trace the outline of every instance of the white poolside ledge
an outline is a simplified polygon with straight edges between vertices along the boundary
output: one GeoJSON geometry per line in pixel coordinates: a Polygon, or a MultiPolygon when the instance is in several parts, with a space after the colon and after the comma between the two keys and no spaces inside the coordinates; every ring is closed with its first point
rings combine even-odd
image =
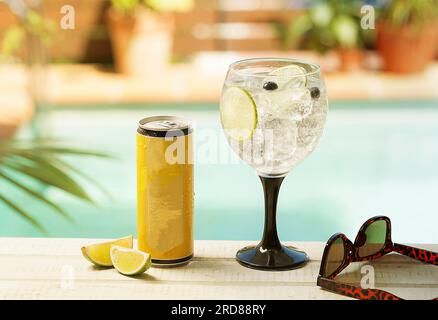
{"type": "MultiPolygon", "coordinates": [[[[123,276],[112,269],[101,270],[94,267],[81,256],[80,246],[101,241],[93,239],[25,238],[0,238],[0,299],[236,299],[348,299],[342,296],[327,292],[316,286],[316,280],[319,269],[324,243],[320,242],[302,242],[288,243],[305,250],[312,260],[303,268],[294,271],[266,272],[247,269],[239,265],[234,259],[235,252],[250,242],[238,241],[195,241],[195,257],[190,264],[176,268],[151,268],[143,275],[136,278],[123,276]]],[[[375,274],[375,287],[389,291],[407,299],[430,299],[438,296],[438,272],[437,267],[420,263],[405,257],[394,254],[380,259],[372,263],[375,274]]],[[[337,279],[344,282],[360,284],[362,263],[355,263],[343,272],[337,279]]],[[[416,245],[431,250],[438,251],[438,244],[416,245]]]]}

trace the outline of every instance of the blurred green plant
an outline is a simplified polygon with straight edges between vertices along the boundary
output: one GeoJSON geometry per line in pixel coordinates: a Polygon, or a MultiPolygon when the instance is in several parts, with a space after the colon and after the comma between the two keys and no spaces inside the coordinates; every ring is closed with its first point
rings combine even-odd
{"type": "Polygon", "coordinates": [[[113,9],[117,12],[124,15],[128,15],[132,14],[137,6],[140,5],[140,0],[111,0],[111,4],[113,9]]]}
{"type": "Polygon", "coordinates": [[[27,36],[34,36],[41,40],[43,44],[50,45],[53,39],[56,29],[56,23],[52,20],[44,18],[43,16],[36,11],[32,10],[28,10],[20,20],[18,24],[8,27],[5,31],[1,45],[1,51],[4,58],[10,58],[18,54],[27,36]]]}
{"type": "Polygon", "coordinates": [[[152,10],[160,12],[173,11],[186,11],[190,10],[193,6],[193,0],[111,0],[112,6],[116,12],[120,13],[124,15],[132,15],[138,6],[143,6],[152,10]]]}
{"type": "Polygon", "coordinates": [[[438,0],[391,0],[387,6],[383,8],[379,16],[383,20],[395,26],[415,25],[420,27],[432,21],[438,21],[438,0]]]}
{"type": "Polygon", "coordinates": [[[353,48],[362,47],[364,43],[366,35],[360,27],[360,8],[363,2],[354,0],[349,1],[339,0],[329,0],[325,1],[318,1],[295,19],[287,26],[280,25],[276,26],[280,36],[286,48],[297,47],[299,46],[308,49],[315,50],[319,52],[324,53],[331,49],[342,48],[353,48]]]}
{"type": "MultiPolygon", "coordinates": [[[[73,222],[72,218],[63,208],[46,197],[35,186],[35,181],[38,187],[53,187],[81,200],[91,203],[94,203],[92,199],[82,186],[73,177],[73,175],[78,175],[90,181],[105,193],[107,192],[94,180],[64,160],[62,156],[91,156],[96,157],[107,158],[110,156],[100,152],[83,150],[61,146],[57,143],[40,140],[18,141],[20,140],[6,140],[0,142],[0,181],[5,182],[14,188],[20,190],[28,195],[32,198],[38,200],[69,221],[73,222]]],[[[17,203],[9,197],[2,188],[0,191],[0,202],[2,202],[41,231],[46,233],[43,225],[17,203]]]]}

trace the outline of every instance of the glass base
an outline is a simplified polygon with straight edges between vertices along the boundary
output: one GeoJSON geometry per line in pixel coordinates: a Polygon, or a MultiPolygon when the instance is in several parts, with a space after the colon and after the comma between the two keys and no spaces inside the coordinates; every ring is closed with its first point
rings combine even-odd
{"type": "Polygon", "coordinates": [[[242,265],[253,269],[269,271],[280,271],[296,269],[304,266],[309,260],[309,259],[306,253],[290,246],[282,246],[277,249],[264,249],[259,245],[255,246],[248,246],[238,251],[236,255],[236,260],[242,265]]]}

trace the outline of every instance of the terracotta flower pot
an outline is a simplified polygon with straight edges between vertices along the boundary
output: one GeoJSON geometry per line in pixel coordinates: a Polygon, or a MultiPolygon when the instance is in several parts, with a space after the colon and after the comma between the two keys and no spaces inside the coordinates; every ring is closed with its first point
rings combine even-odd
{"type": "Polygon", "coordinates": [[[400,27],[391,25],[381,20],[377,26],[377,48],[383,60],[385,71],[404,73],[410,73],[423,71],[426,66],[434,57],[436,53],[438,41],[438,24],[434,22],[426,24],[422,27],[412,26],[404,26],[400,27]]]}
{"type": "Polygon", "coordinates": [[[340,70],[343,71],[356,71],[362,68],[363,56],[362,50],[361,50],[357,48],[337,48],[336,52],[339,58],[340,64],[340,70]]]}
{"type": "Polygon", "coordinates": [[[0,141],[3,140],[10,138],[14,135],[18,128],[18,126],[16,125],[10,124],[6,124],[0,123],[0,141]]]}
{"type": "Polygon", "coordinates": [[[171,15],[166,13],[159,13],[143,8],[138,8],[133,16],[123,16],[111,9],[107,13],[107,18],[116,70],[122,73],[132,75],[142,75],[153,74],[161,71],[169,66],[172,50],[173,19],[171,15]]]}

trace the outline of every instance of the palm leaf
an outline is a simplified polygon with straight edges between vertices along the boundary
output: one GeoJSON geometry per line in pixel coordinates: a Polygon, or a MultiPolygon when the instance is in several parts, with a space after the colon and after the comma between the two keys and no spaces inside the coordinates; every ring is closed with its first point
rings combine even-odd
{"type": "MultiPolygon", "coordinates": [[[[73,178],[72,173],[79,175],[85,178],[101,189],[102,192],[109,196],[107,191],[96,181],[59,157],[66,156],[89,156],[103,158],[110,158],[110,155],[102,152],[78,149],[60,145],[58,140],[10,140],[8,141],[0,141],[0,163],[4,168],[0,173],[0,178],[45,204],[68,220],[72,222],[74,221],[62,207],[51,201],[22,182],[6,172],[15,172],[18,176],[25,176],[46,186],[54,187],[82,200],[93,203],[92,199],[81,185],[73,178]]],[[[40,230],[45,232],[44,228],[30,215],[10,200],[0,194],[0,201],[4,203],[40,230]]]]}
{"type": "Polygon", "coordinates": [[[25,163],[16,159],[16,161],[10,161],[11,159],[2,162],[5,166],[22,174],[30,177],[47,185],[55,187],[81,199],[92,203],[93,201],[82,187],[65,172],[47,160],[43,158],[36,156],[33,157],[29,155],[25,158],[29,159],[33,158],[33,159],[31,164],[25,163]]]}
{"type": "Polygon", "coordinates": [[[65,210],[64,210],[59,206],[43,196],[37,192],[33,190],[21,183],[17,180],[0,171],[0,178],[2,178],[14,185],[18,188],[24,191],[33,197],[44,203],[60,214],[66,219],[72,223],[75,221],[69,216],[65,210]]]}
{"type": "Polygon", "coordinates": [[[80,170],[59,158],[54,156],[58,152],[64,154],[72,155],[105,157],[106,158],[111,157],[104,153],[89,151],[80,150],[65,148],[38,148],[33,149],[32,151],[28,150],[13,150],[9,153],[14,156],[19,156],[35,162],[46,161],[51,162],[52,165],[56,165],[60,169],[66,169],[73,172],[89,181],[95,186],[104,194],[109,198],[112,198],[109,192],[100,184],[94,179],[80,170]],[[35,151],[38,151],[38,155],[35,154],[35,151]]]}
{"type": "Polygon", "coordinates": [[[107,189],[102,186],[99,182],[87,174],[68,163],[58,158],[57,159],[53,159],[61,166],[75,173],[85,179],[91,183],[101,191],[104,195],[110,199],[112,199],[112,196],[107,189]]]}
{"type": "Polygon", "coordinates": [[[38,146],[32,147],[24,145],[10,145],[0,146],[0,154],[2,153],[8,155],[22,155],[30,153],[34,154],[39,153],[50,155],[66,155],[89,156],[105,158],[114,158],[106,153],[97,151],[83,150],[71,148],[50,146],[38,146]]]}
{"type": "Polygon", "coordinates": [[[6,198],[1,194],[0,195],[0,200],[19,214],[40,230],[42,232],[46,234],[47,234],[47,232],[43,226],[36,220],[25,211],[13,203],[13,202],[6,198]]]}

